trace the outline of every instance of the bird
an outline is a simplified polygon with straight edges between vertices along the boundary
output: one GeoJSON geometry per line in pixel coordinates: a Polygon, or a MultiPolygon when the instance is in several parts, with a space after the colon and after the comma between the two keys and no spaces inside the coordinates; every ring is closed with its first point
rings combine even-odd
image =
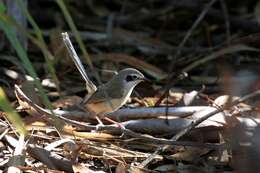
{"type": "Polygon", "coordinates": [[[83,103],[87,109],[98,114],[104,114],[113,112],[117,110],[124,105],[130,97],[131,94],[136,85],[137,85],[141,82],[146,80],[146,79],[143,74],[139,71],[133,68],[127,68],[118,72],[118,74],[114,75],[111,80],[104,84],[99,86],[95,92],[83,103]]]}
{"type": "MultiPolygon", "coordinates": [[[[66,32],[61,34],[65,45],[67,49],[69,54],[80,73],[82,78],[85,80],[88,93],[80,106],[81,108],[81,105],[87,109],[90,113],[94,113],[96,118],[99,122],[99,124],[104,125],[99,119],[98,115],[105,115],[108,113],[116,111],[126,103],[134,89],[136,85],[143,81],[148,81],[141,72],[133,68],[127,68],[120,71],[115,75],[106,83],[101,85],[97,88],[95,84],[89,79],[87,74],[82,63],[75,50],[69,38],[68,32],[67,34],[66,32]]],[[[89,64],[92,70],[93,66],[90,60],[89,64]]],[[[104,117],[108,120],[110,118],[104,117]]],[[[120,126],[116,121],[115,123],[120,126]]]]}
{"type": "Polygon", "coordinates": [[[104,84],[100,85],[97,89],[91,96],[87,96],[87,100],[85,98],[82,104],[91,115],[94,115],[100,126],[104,125],[101,119],[104,119],[111,123],[115,124],[121,128],[123,128],[119,123],[105,116],[107,114],[113,112],[117,110],[124,105],[125,105],[131,94],[136,85],[137,85],[141,82],[145,81],[146,79],[143,74],[139,71],[133,68],[127,68],[118,72],[118,74],[114,75],[111,80],[104,84]]]}
{"type": "Polygon", "coordinates": [[[142,73],[136,69],[132,68],[126,68],[120,71],[115,75],[106,83],[96,87],[88,77],[86,72],[78,56],[71,56],[73,61],[80,73],[82,77],[85,81],[87,90],[90,91],[90,95],[87,94],[81,105],[96,118],[100,125],[104,125],[100,119],[100,118],[105,119],[115,124],[120,125],[118,123],[104,116],[107,114],[113,112],[117,110],[124,105],[125,105],[130,96],[134,89],[139,83],[144,81],[148,81],[142,73]]]}

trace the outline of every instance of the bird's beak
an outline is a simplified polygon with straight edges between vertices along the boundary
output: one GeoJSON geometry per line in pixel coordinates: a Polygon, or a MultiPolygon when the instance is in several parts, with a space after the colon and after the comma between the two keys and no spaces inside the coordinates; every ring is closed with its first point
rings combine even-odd
{"type": "Polygon", "coordinates": [[[138,79],[144,82],[148,82],[151,83],[151,80],[150,80],[145,77],[141,77],[138,79]]]}

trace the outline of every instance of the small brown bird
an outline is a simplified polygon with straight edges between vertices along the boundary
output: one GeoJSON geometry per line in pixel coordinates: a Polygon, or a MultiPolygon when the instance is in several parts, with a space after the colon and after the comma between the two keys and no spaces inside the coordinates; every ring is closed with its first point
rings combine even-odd
{"type": "Polygon", "coordinates": [[[141,82],[145,80],[145,78],[143,74],[139,71],[135,69],[131,68],[128,68],[121,70],[117,75],[113,76],[111,80],[104,84],[99,86],[95,92],[83,102],[83,104],[87,110],[91,113],[94,113],[95,116],[100,125],[104,125],[100,119],[101,118],[106,120],[112,123],[116,124],[122,128],[118,123],[104,116],[108,113],[109,113],[113,112],[117,110],[125,104],[129,98],[135,86],[141,82]]]}
{"type": "Polygon", "coordinates": [[[135,86],[141,82],[145,80],[145,78],[143,74],[139,71],[135,69],[131,68],[127,68],[123,70],[122,70],[109,81],[105,84],[102,85],[97,88],[96,92],[91,95],[88,100],[85,101],[84,104],[88,110],[89,110],[96,113],[97,114],[104,114],[112,112],[117,110],[126,103],[126,102],[129,98],[135,86]]]}
{"type": "Polygon", "coordinates": [[[94,91],[91,96],[87,95],[82,104],[90,113],[94,113],[96,117],[100,124],[103,124],[98,117],[104,118],[109,121],[115,123],[117,123],[103,116],[106,114],[117,110],[124,105],[129,98],[135,86],[141,82],[146,80],[143,74],[139,71],[133,68],[127,68],[120,71],[114,76],[113,76],[111,80],[104,84],[99,86],[98,88],[90,81],[82,64],[79,58],[75,56],[72,56],[73,61],[78,69],[83,78],[87,82],[87,87],[90,91],[94,91]]]}

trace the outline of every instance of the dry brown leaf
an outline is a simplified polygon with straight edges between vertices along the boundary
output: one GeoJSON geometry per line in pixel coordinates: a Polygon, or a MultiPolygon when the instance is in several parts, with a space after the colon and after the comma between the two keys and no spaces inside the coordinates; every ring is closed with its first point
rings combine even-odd
{"type": "Polygon", "coordinates": [[[178,160],[189,161],[193,161],[199,158],[200,156],[209,152],[209,149],[205,148],[198,148],[190,147],[186,147],[181,149],[183,150],[169,157],[169,159],[178,160]]]}
{"type": "Polygon", "coordinates": [[[127,171],[127,166],[125,164],[121,163],[119,163],[116,168],[116,169],[115,173],[123,173],[127,171]]]}

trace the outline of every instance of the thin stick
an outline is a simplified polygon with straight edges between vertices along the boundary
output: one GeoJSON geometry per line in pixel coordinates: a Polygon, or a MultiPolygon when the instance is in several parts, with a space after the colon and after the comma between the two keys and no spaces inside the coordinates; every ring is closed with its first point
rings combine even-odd
{"type": "MultiPolygon", "coordinates": [[[[200,14],[196,20],[188,31],[185,36],[181,42],[178,46],[175,54],[172,59],[172,61],[169,68],[169,74],[172,74],[174,66],[176,61],[179,57],[181,54],[183,48],[185,44],[192,34],[196,27],[197,27],[208,12],[211,7],[216,1],[217,0],[211,0],[206,6],[202,12],[200,14]]],[[[173,76],[174,75],[171,75],[168,77],[168,81],[166,86],[164,90],[165,91],[164,93],[156,103],[156,105],[159,105],[163,99],[164,98],[167,96],[167,93],[170,87],[174,86],[173,85],[176,81],[177,80],[172,80],[173,76]],[[175,82],[169,82],[171,81],[175,81],[175,82]]],[[[183,72],[179,74],[178,73],[178,78],[183,78],[183,72]]],[[[186,73],[185,70],[184,72],[186,73]]]]}
{"type": "Polygon", "coordinates": [[[62,35],[63,41],[66,46],[67,49],[70,55],[70,56],[75,64],[81,75],[85,81],[86,83],[86,87],[89,95],[95,92],[97,89],[96,85],[89,79],[85,70],[81,62],[81,61],[78,56],[70,40],[69,36],[67,32],[63,32],[62,35]]]}

